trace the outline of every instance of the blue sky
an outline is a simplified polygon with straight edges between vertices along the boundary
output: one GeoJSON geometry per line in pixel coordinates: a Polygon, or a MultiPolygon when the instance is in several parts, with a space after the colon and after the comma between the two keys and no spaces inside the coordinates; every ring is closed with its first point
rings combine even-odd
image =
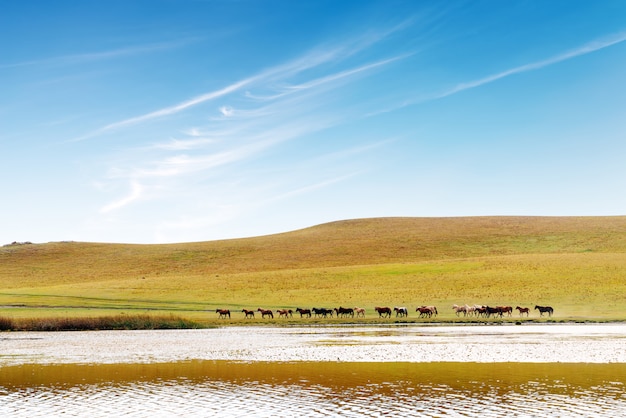
{"type": "Polygon", "coordinates": [[[398,216],[436,217],[496,215],[626,215],[626,1],[336,1],[181,0],[39,1],[2,1],[0,5],[0,195],[0,244],[16,241],[42,242],[68,240],[102,242],[155,243],[199,241],[279,233],[341,219],[398,216]]]}

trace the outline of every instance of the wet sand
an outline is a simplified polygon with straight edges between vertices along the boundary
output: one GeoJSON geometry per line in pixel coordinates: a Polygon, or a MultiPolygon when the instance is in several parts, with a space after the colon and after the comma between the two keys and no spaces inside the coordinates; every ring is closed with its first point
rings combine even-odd
{"type": "Polygon", "coordinates": [[[51,332],[13,332],[0,334],[0,367],[24,364],[70,364],[156,363],[195,360],[216,360],[290,362],[296,361],[369,362],[447,362],[596,363],[626,363],[626,325],[604,324],[600,325],[578,324],[536,325],[399,326],[331,327],[230,327],[200,330],[51,332]]]}

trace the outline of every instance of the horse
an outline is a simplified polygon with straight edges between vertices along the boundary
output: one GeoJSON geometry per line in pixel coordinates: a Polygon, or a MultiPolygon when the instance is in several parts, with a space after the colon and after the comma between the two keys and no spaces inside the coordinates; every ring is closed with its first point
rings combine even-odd
{"type": "Polygon", "coordinates": [[[219,318],[224,318],[224,320],[227,316],[229,318],[231,317],[230,310],[226,309],[216,309],[215,313],[219,313],[219,318]]]}
{"type": "Polygon", "coordinates": [[[405,307],[394,307],[393,309],[396,314],[396,317],[400,316],[401,317],[407,317],[408,315],[408,309],[405,307]]]}
{"type": "Polygon", "coordinates": [[[534,309],[537,310],[539,310],[540,316],[543,316],[544,313],[548,313],[549,316],[552,316],[554,311],[552,307],[548,306],[538,306],[536,305],[534,309]]]}
{"type": "Polygon", "coordinates": [[[516,308],[519,312],[519,315],[522,316],[523,316],[523,313],[526,313],[528,318],[529,314],[529,310],[531,310],[527,307],[524,307],[516,306],[516,308]]]}
{"type": "Polygon", "coordinates": [[[491,316],[492,314],[495,315],[499,315],[501,318],[503,313],[501,309],[497,307],[493,307],[485,306],[485,311],[486,309],[485,315],[487,318],[491,316]]]}
{"type": "Polygon", "coordinates": [[[282,309],[276,311],[279,315],[279,317],[283,317],[284,316],[285,318],[292,317],[293,311],[290,309],[282,309]]]}
{"type": "Polygon", "coordinates": [[[433,315],[437,316],[438,314],[438,312],[436,306],[435,306],[429,305],[431,306],[426,306],[426,308],[430,309],[433,315]]]}
{"type": "Polygon", "coordinates": [[[475,306],[475,310],[476,316],[480,317],[483,316],[487,317],[487,307],[485,306],[475,306]]]}
{"type": "Polygon", "coordinates": [[[512,315],[513,308],[510,306],[498,306],[497,309],[499,309],[501,312],[501,317],[502,315],[502,314],[507,313],[509,317],[510,316],[512,315]]]}
{"type": "Polygon", "coordinates": [[[420,312],[419,318],[420,317],[421,318],[426,317],[431,318],[433,314],[435,315],[438,313],[436,307],[432,306],[423,306],[416,308],[416,312],[420,312]]]}
{"type": "Polygon", "coordinates": [[[300,316],[301,318],[306,315],[306,316],[310,318],[312,314],[311,311],[311,309],[306,309],[298,308],[297,307],[296,312],[300,313],[300,316]]]}
{"type": "Polygon", "coordinates": [[[357,318],[360,317],[365,317],[365,308],[363,308],[355,307],[354,310],[356,313],[357,318]]]}
{"type": "Polygon", "coordinates": [[[387,307],[376,307],[374,308],[378,313],[380,318],[381,317],[391,317],[391,308],[387,307]]]}
{"type": "Polygon", "coordinates": [[[467,314],[469,307],[468,305],[460,306],[455,304],[455,305],[452,306],[452,308],[455,312],[458,317],[461,312],[465,315],[463,316],[467,316],[467,314]]]}
{"type": "Polygon", "coordinates": [[[268,316],[273,319],[274,317],[272,310],[267,310],[260,308],[258,308],[257,311],[261,312],[262,316],[262,318],[266,318],[264,317],[268,316]]]}
{"type": "Polygon", "coordinates": [[[344,308],[340,306],[339,308],[335,308],[335,311],[338,318],[341,315],[343,317],[347,315],[354,317],[354,309],[352,308],[344,308]]]}
{"type": "Polygon", "coordinates": [[[254,318],[255,315],[253,310],[250,310],[244,309],[241,311],[245,314],[245,318],[254,318]]]}
{"type": "Polygon", "coordinates": [[[319,316],[326,318],[329,313],[332,318],[333,312],[333,310],[332,309],[322,308],[315,308],[315,307],[311,309],[315,317],[321,317],[319,316]]]}

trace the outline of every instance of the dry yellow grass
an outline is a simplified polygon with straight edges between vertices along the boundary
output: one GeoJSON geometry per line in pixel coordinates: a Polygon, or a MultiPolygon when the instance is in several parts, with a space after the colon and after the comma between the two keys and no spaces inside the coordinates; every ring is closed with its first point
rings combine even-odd
{"type": "Polygon", "coordinates": [[[162,245],[131,245],[70,242],[3,246],[0,253],[0,316],[96,315],[122,311],[170,313],[195,318],[216,319],[205,311],[223,307],[233,309],[233,322],[242,321],[241,308],[255,308],[363,306],[369,311],[368,319],[373,318],[374,305],[406,305],[414,311],[416,305],[433,304],[440,306],[440,318],[455,319],[450,307],[453,303],[522,305],[549,304],[555,307],[556,317],[563,319],[625,319],[626,285],[626,217],[473,217],[469,218],[381,218],[335,222],[288,233],[244,239],[162,245]]]}

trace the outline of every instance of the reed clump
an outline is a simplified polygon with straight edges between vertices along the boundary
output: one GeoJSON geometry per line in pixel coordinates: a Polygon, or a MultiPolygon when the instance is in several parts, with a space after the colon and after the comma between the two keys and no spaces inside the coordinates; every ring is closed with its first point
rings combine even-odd
{"type": "Polygon", "coordinates": [[[41,318],[29,318],[15,319],[4,317],[0,317],[0,330],[7,331],[77,331],[100,330],[148,330],[171,329],[183,329],[204,328],[204,326],[196,322],[172,315],[161,316],[141,315],[115,315],[111,316],[89,317],[41,318]]]}
{"type": "Polygon", "coordinates": [[[15,325],[14,321],[12,318],[4,317],[0,317],[0,331],[8,331],[14,329],[15,325]]]}

